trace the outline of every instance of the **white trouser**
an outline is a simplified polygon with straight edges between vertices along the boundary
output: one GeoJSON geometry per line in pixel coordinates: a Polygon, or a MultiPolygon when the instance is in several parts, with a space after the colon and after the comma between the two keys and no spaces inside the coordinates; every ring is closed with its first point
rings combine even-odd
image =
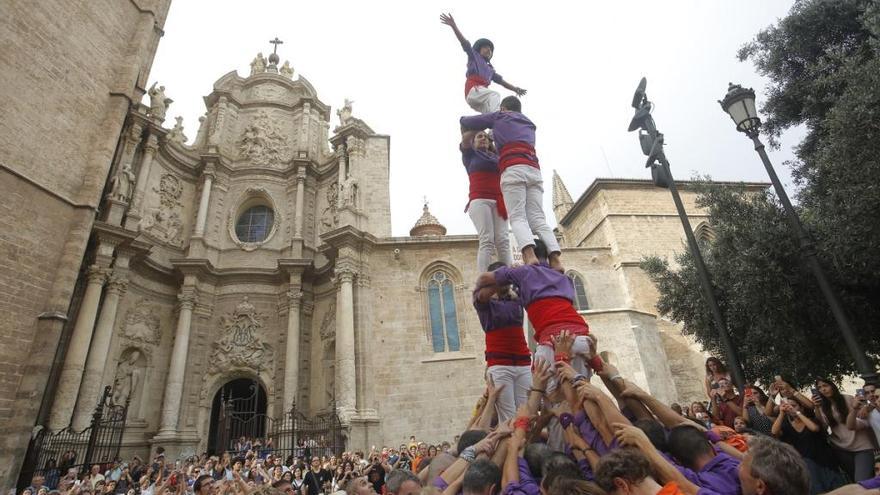
{"type": "Polygon", "coordinates": [[[543,209],[543,181],[540,169],[527,165],[514,165],[505,169],[501,176],[501,187],[502,193],[508,213],[510,225],[520,251],[527,246],[534,245],[534,235],[541,239],[548,248],[548,253],[560,252],[560,247],[552,230],[546,220],[543,209]]]}
{"type": "Polygon", "coordinates": [[[488,199],[473,199],[468,206],[468,213],[477,231],[479,239],[477,258],[477,266],[479,273],[486,272],[497,252],[497,259],[503,262],[508,266],[512,265],[512,255],[509,244],[508,229],[508,224],[498,213],[496,201],[488,199]]]}
{"type": "Polygon", "coordinates": [[[492,113],[499,111],[501,98],[500,94],[483,86],[475,86],[471,88],[466,97],[466,101],[470,107],[481,114],[492,113]]]}
{"type": "Polygon", "coordinates": [[[496,410],[499,423],[503,422],[515,417],[517,408],[528,401],[529,390],[532,385],[532,376],[530,366],[519,366],[495,365],[488,368],[488,374],[496,387],[504,385],[496,401],[496,410]]]}
{"type": "MultiPolygon", "coordinates": [[[[590,351],[590,340],[584,335],[578,335],[575,338],[571,351],[571,367],[578,373],[590,378],[591,372],[587,366],[585,357],[590,351]]],[[[550,364],[553,365],[555,361],[555,350],[551,345],[539,344],[536,348],[534,355],[534,361],[541,359],[550,364]]],[[[553,376],[548,380],[546,389],[548,394],[556,389],[557,383],[555,376],[553,376]]]]}

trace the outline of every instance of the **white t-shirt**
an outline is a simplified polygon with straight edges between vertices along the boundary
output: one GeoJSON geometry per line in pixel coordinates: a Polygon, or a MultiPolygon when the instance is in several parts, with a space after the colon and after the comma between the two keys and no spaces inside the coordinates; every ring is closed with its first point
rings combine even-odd
{"type": "Polygon", "coordinates": [[[878,445],[880,445],[880,412],[876,409],[872,409],[869,414],[868,421],[870,425],[877,440],[878,445]]]}

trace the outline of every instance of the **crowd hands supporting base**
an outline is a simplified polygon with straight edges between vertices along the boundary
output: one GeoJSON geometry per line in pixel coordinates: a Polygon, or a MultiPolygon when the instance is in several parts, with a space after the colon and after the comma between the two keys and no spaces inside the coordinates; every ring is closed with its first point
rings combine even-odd
{"type": "Polygon", "coordinates": [[[686,406],[666,405],[630,381],[596,354],[597,339],[590,335],[590,349],[584,357],[598,371],[590,377],[572,368],[574,336],[564,331],[553,338],[553,362],[536,358],[531,368],[527,393],[508,419],[504,402],[513,397],[491,379],[461,435],[435,446],[416,441],[415,437],[397,447],[372,447],[369,452],[342,452],[339,456],[285,457],[269,448],[247,448],[220,456],[199,456],[168,462],[160,448],[149,464],[136,457],[129,462],[95,467],[80,476],[73,469],[62,477],[38,476],[21,495],[300,495],[337,494],[451,495],[674,494],[727,495],[880,494],[880,462],[875,462],[874,451],[880,431],[880,396],[873,385],[867,385],[854,396],[842,395],[834,383],[819,379],[807,396],[778,376],[766,392],[751,384],[740,394],[732,387],[721,362],[711,357],[707,363],[706,390],[710,400],[686,406]]]}

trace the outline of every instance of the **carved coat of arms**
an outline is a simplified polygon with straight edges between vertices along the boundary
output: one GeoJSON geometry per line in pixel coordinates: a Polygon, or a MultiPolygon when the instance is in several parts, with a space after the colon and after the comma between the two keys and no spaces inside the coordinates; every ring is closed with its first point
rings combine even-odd
{"type": "Polygon", "coordinates": [[[271,346],[257,333],[263,326],[261,317],[245,295],[244,299],[230,315],[221,317],[221,325],[224,331],[223,336],[213,344],[213,349],[211,357],[209,371],[215,373],[225,370],[238,368],[261,369],[273,369],[274,352],[271,346]]]}

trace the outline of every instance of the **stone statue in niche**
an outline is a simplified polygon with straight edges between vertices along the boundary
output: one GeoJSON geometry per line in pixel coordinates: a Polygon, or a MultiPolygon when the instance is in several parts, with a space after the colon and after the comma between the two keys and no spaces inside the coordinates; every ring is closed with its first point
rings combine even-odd
{"type": "Polygon", "coordinates": [[[118,364],[113,386],[113,403],[119,405],[124,404],[127,400],[135,398],[142,382],[143,374],[143,367],[141,362],[141,352],[137,349],[133,349],[118,364]]]}
{"type": "Polygon", "coordinates": [[[177,143],[183,145],[189,139],[184,135],[183,117],[178,115],[175,119],[176,123],[167,136],[168,141],[177,143]]]}
{"type": "Polygon", "coordinates": [[[141,221],[140,228],[151,235],[165,242],[178,247],[182,246],[183,242],[180,236],[182,225],[181,217],[178,210],[182,205],[179,200],[182,193],[182,186],[179,179],[171,174],[164,174],[160,180],[159,188],[152,189],[159,194],[160,205],[150,209],[141,221]]]}
{"type": "Polygon", "coordinates": [[[126,338],[136,341],[150,344],[154,344],[158,343],[160,336],[160,319],[156,312],[156,308],[148,304],[145,299],[140,299],[126,312],[124,321],[123,334],[126,338]]]}
{"type": "Polygon", "coordinates": [[[216,373],[225,370],[238,368],[257,369],[272,369],[274,355],[272,347],[257,333],[263,327],[262,318],[245,295],[243,302],[239,303],[231,315],[221,317],[220,323],[224,331],[223,337],[214,343],[210,363],[209,372],[216,373]]]}
{"type": "Polygon", "coordinates": [[[322,341],[330,340],[335,338],[336,328],[336,322],[335,318],[336,314],[336,310],[335,303],[331,303],[327,311],[323,317],[319,331],[322,341]]]}
{"type": "Polygon", "coordinates": [[[254,164],[260,166],[276,165],[281,166],[289,157],[289,148],[286,137],[277,127],[265,111],[261,111],[251,123],[245,127],[239,142],[239,150],[242,157],[248,159],[254,164]]]}
{"type": "Polygon", "coordinates": [[[130,163],[125,163],[117,172],[117,173],[111,180],[111,187],[110,198],[116,200],[126,202],[128,202],[131,196],[132,191],[132,187],[135,181],[135,175],[132,170],[130,163]]]}
{"type": "Polygon", "coordinates": [[[339,189],[339,199],[341,207],[349,207],[353,209],[357,208],[358,183],[356,178],[349,176],[341,182],[339,189]]]}
{"type": "Polygon", "coordinates": [[[321,223],[325,231],[329,230],[337,226],[339,220],[338,216],[339,194],[340,189],[338,183],[333,183],[328,187],[326,195],[328,206],[323,211],[321,215],[321,223]]]}
{"type": "Polygon", "coordinates": [[[260,51],[250,64],[251,69],[250,76],[253,76],[257,74],[262,73],[266,71],[267,63],[267,59],[263,55],[260,51]]]}
{"type": "Polygon", "coordinates": [[[352,116],[352,104],[355,102],[346,98],[344,101],[344,104],[342,108],[337,110],[337,115],[340,122],[340,126],[344,126],[350,123],[352,116]]]}
{"type": "Polygon", "coordinates": [[[285,60],[285,61],[281,68],[280,69],[280,73],[281,75],[292,79],[294,72],[293,68],[290,65],[289,61],[285,60]]]}
{"type": "Polygon", "coordinates": [[[160,123],[164,122],[166,113],[168,108],[173,101],[173,100],[165,96],[165,87],[161,86],[157,87],[157,82],[154,82],[152,86],[148,89],[148,94],[150,98],[150,115],[160,123]]]}

